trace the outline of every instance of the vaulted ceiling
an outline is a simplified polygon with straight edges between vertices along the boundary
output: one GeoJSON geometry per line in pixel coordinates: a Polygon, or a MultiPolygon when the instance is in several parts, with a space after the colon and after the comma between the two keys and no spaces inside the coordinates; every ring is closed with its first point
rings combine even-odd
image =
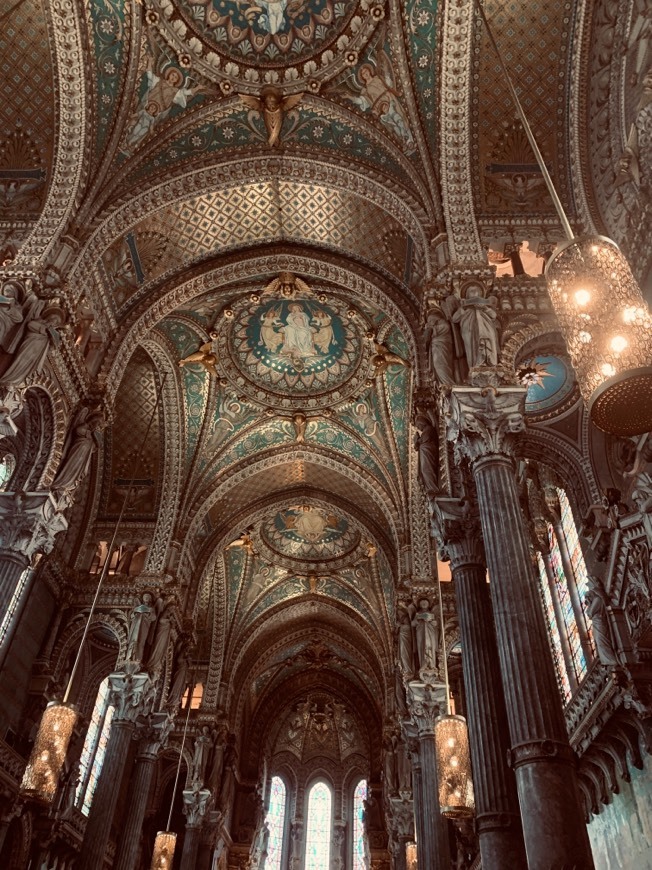
{"type": "MultiPolygon", "coordinates": [[[[169,569],[174,549],[190,613],[204,635],[216,699],[222,667],[238,675],[244,696],[221,700],[252,709],[295,669],[323,668],[380,697],[391,682],[391,629],[399,572],[427,585],[433,578],[425,509],[411,444],[412,395],[424,385],[421,333],[423,292],[443,264],[440,248],[446,232],[451,260],[486,262],[486,249],[528,238],[534,275],[542,268],[541,254],[559,235],[552,206],[513,109],[502,73],[470,0],[279,0],[144,0],[92,0],[60,7],[45,0],[22,0],[2,15],[0,33],[0,249],[27,262],[46,250],[54,233],[66,251],[57,262],[78,317],[87,319],[96,351],[80,379],[96,376],[113,409],[89,497],[90,523],[107,524],[116,514],[136,445],[154,414],[136,494],[126,515],[134,527],[155,528],[146,568],[152,575],[169,569]],[[318,662],[308,649],[318,635],[327,650],[318,662]]],[[[581,30],[577,2],[487,0],[484,5],[567,208],[577,216],[570,169],[573,156],[567,107],[578,104],[570,57],[581,30]]]]}

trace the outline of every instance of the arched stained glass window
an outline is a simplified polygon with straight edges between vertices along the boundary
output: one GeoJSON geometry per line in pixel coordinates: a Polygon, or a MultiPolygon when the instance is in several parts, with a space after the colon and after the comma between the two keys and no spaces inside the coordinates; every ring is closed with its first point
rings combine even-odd
{"type": "Polygon", "coordinates": [[[324,782],[316,782],[310,790],[308,801],[305,870],[330,870],[330,855],[332,828],[332,793],[330,787],[324,782]]]}
{"type": "Polygon", "coordinates": [[[268,825],[269,833],[267,856],[265,863],[265,870],[281,870],[286,807],[286,787],[280,776],[274,776],[271,783],[269,807],[265,821],[268,825]]]}
{"type": "Polygon", "coordinates": [[[364,811],[364,802],[367,798],[367,781],[363,779],[358,784],[354,792],[353,803],[353,870],[367,870],[366,855],[365,833],[363,821],[364,811]]]}
{"type": "Polygon", "coordinates": [[[105,756],[113,713],[115,708],[108,703],[109,693],[109,681],[107,677],[100,685],[80,759],[79,782],[76,793],[76,804],[84,815],[88,815],[105,756]]]}
{"type": "Polygon", "coordinates": [[[559,506],[559,515],[554,524],[547,523],[548,553],[537,553],[537,558],[546,620],[560,689],[564,700],[567,702],[588,671],[587,653],[590,657],[590,621],[586,615],[584,601],[588,588],[588,575],[576,527],[568,497],[563,489],[556,487],[559,506]]]}

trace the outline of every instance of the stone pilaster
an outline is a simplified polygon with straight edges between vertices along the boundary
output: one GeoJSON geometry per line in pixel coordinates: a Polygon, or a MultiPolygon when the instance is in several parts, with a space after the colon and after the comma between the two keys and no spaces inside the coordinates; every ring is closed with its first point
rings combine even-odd
{"type": "Polygon", "coordinates": [[[166,742],[174,720],[166,713],[155,713],[150,715],[148,723],[136,736],[141,737],[129,789],[129,804],[122,833],[118,845],[115,870],[130,870],[137,865],[137,861],[141,838],[143,822],[146,813],[156,761],[160,750],[166,742]]]}
{"type": "Polygon", "coordinates": [[[95,870],[102,866],[110,834],[121,782],[137,718],[149,715],[154,698],[155,686],[148,674],[135,671],[126,664],[124,670],[109,676],[109,703],[115,707],[104,762],[93,799],[76,870],[95,870]]]}
{"type": "Polygon", "coordinates": [[[186,825],[181,863],[181,870],[195,870],[197,863],[198,853],[201,840],[201,830],[212,793],[206,788],[183,790],[183,810],[186,817],[186,825]]]}
{"type": "Polygon", "coordinates": [[[408,684],[408,704],[412,719],[415,725],[419,742],[419,752],[421,767],[421,794],[420,809],[421,819],[418,828],[422,838],[419,842],[419,865],[432,870],[447,870],[450,866],[450,852],[447,823],[441,814],[438,799],[439,792],[435,740],[435,721],[445,700],[445,687],[414,680],[408,684]]]}
{"type": "Polygon", "coordinates": [[[54,546],[56,535],[67,528],[67,521],[60,511],[57,502],[50,491],[41,492],[10,492],[0,493],[0,613],[5,613],[23,571],[29,566],[36,555],[50,553],[54,546]]]}
{"type": "Polygon", "coordinates": [[[298,870],[302,865],[303,859],[304,837],[304,820],[296,819],[291,822],[290,841],[290,847],[289,870],[298,870]]]}
{"type": "Polygon", "coordinates": [[[454,442],[457,455],[469,459],[477,491],[481,523],[489,571],[501,669],[511,740],[511,761],[515,770],[528,864],[532,867],[556,870],[570,866],[580,870],[594,867],[582,809],[574,758],[568,739],[540,604],[537,598],[537,580],[529,554],[528,535],[519,503],[512,454],[516,436],[525,429],[523,413],[525,388],[486,386],[453,389],[451,394],[448,438],[454,442]]]}
{"type": "Polygon", "coordinates": [[[507,763],[508,739],[507,716],[501,682],[497,645],[482,540],[477,513],[468,500],[437,498],[433,510],[433,527],[440,551],[449,558],[456,596],[460,635],[476,808],[476,829],[479,840],[483,869],[490,870],[526,867],[526,857],[514,775],[507,763]]]}
{"type": "Polygon", "coordinates": [[[392,830],[392,850],[394,854],[394,870],[406,870],[406,846],[408,842],[414,841],[415,831],[414,807],[412,800],[404,797],[390,799],[392,830]]]}
{"type": "Polygon", "coordinates": [[[413,802],[414,824],[417,842],[423,842],[425,838],[425,822],[423,808],[423,780],[420,751],[420,745],[416,725],[412,722],[404,722],[402,725],[412,764],[412,780],[413,802]]]}

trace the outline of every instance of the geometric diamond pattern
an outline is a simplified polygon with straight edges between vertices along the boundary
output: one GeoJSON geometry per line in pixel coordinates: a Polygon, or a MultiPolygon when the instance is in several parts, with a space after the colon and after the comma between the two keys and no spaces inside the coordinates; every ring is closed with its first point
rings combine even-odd
{"type": "Polygon", "coordinates": [[[155,269],[148,271],[147,278],[151,280],[173,265],[196,260],[209,254],[242,245],[265,241],[284,240],[306,241],[338,248],[360,256],[368,256],[371,251],[378,262],[399,278],[403,278],[404,264],[395,255],[396,244],[389,246],[384,242],[389,235],[407,244],[407,235],[398,222],[381,209],[358,196],[347,191],[329,188],[316,184],[281,180],[252,183],[226,191],[208,193],[167,207],[144,219],[133,230],[137,236],[144,232],[157,233],[168,239],[169,243],[164,256],[155,269]]]}

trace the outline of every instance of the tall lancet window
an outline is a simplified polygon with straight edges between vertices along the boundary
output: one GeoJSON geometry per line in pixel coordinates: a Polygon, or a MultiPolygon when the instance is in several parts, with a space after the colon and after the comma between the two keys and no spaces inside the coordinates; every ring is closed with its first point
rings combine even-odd
{"type": "Polygon", "coordinates": [[[555,514],[553,523],[547,521],[547,549],[537,553],[542,595],[548,630],[560,688],[564,700],[568,701],[586,674],[593,654],[590,636],[590,621],[586,615],[584,602],[588,587],[588,575],[570,503],[564,490],[556,486],[556,493],[559,509],[555,514]]]}
{"type": "Polygon", "coordinates": [[[15,457],[10,452],[0,457],[0,491],[6,491],[16,466],[16,462],[15,457]]]}
{"type": "Polygon", "coordinates": [[[306,851],[305,870],[330,870],[330,860],[332,829],[332,790],[325,782],[319,781],[313,785],[309,792],[306,837],[306,851]]]}
{"type": "Polygon", "coordinates": [[[266,819],[269,831],[269,836],[265,866],[266,870],[281,870],[282,862],[284,832],[285,828],[286,804],[287,794],[285,785],[280,776],[274,776],[271,783],[269,806],[266,819]]]}
{"type": "Polygon", "coordinates": [[[367,870],[365,834],[364,825],[364,801],[368,798],[367,781],[363,779],[356,786],[353,797],[353,870],[367,870]]]}
{"type": "Polygon", "coordinates": [[[112,717],[115,708],[109,704],[109,681],[107,677],[100,685],[80,759],[79,782],[76,793],[76,804],[84,815],[88,815],[97,783],[103,766],[109,736],[112,717]]]}

